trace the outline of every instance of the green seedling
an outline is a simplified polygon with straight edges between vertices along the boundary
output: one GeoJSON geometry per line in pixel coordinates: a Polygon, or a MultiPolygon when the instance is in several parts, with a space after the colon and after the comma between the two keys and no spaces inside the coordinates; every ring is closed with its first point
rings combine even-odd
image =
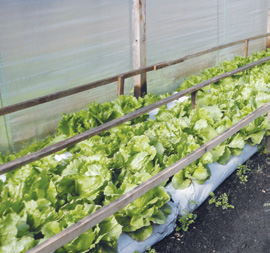
{"type": "Polygon", "coordinates": [[[265,147],[266,149],[266,147],[264,142],[262,142],[258,145],[258,149],[259,155],[264,155],[266,152],[265,147]]]}
{"type": "Polygon", "coordinates": [[[146,253],[157,253],[155,249],[153,249],[150,247],[148,247],[146,253]]]}
{"type": "Polygon", "coordinates": [[[177,226],[176,231],[182,230],[186,232],[187,231],[188,231],[190,225],[194,223],[195,223],[195,221],[197,217],[197,215],[192,213],[185,212],[183,216],[178,220],[180,224],[180,226],[177,226]]]}
{"type": "Polygon", "coordinates": [[[236,176],[237,175],[241,181],[242,184],[248,182],[248,175],[247,175],[251,170],[249,168],[248,169],[246,165],[240,165],[237,170],[236,176]]]}
{"type": "Polygon", "coordinates": [[[234,206],[229,204],[228,201],[228,195],[225,193],[221,194],[220,196],[216,196],[213,192],[210,192],[209,194],[211,197],[210,201],[209,199],[209,204],[215,204],[216,208],[217,207],[221,206],[223,210],[230,208],[234,209],[234,206]]]}

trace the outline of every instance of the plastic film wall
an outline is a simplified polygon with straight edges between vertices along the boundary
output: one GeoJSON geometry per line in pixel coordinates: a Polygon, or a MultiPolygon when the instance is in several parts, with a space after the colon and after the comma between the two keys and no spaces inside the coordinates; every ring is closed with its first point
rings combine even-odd
{"type": "MultiPolygon", "coordinates": [[[[1,107],[76,86],[127,71],[132,69],[131,26],[131,0],[79,0],[75,1],[69,0],[16,0],[10,1],[0,0],[0,103],[1,107]]],[[[237,40],[266,33],[267,27],[267,16],[268,0],[210,0],[200,1],[170,0],[166,1],[156,0],[146,0],[147,10],[146,24],[147,54],[147,64],[177,58],[198,51],[237,40]]],[[[0,151],[19,146],[26,140],[41,138],[53,132],[63,113],[73,112],[86,107],[92,101],[108,101],[116,98],[116,83],[105,86],[52,102],[0,117],[0,151]]],[[[241,45],[197,58],[175,66],[154,72],[148,73],[148,91],[154,93],[170,92],[176,88],[186,76],[196,73],[203,68],[215,65],[227,59],[232,59],[234,55],[243,55],[243,45],[241,45]]],[[[261,50],[265,47],[265,39],[250,43],[250,52],[261,50]]],[[[132,90],[132,80],[127,80],[124,93],[129,94],[132,90]]]]}
{"type": "MultiPolygon", "coordinates": [[[[267,27],[267,14],[268,2],[265,0],[219,0],[215,1],[211,0],[206,0],[202,1],[198,0],[186,1],[173,0],[167,1],[157,0],[147,2],[147,36],[148,64],[154,63],[159,61],[168,60],[183,56],[199,51],[238,40],[266,33],[267,27]],[[158,9],[157,6],[163,6],[158,9]]],[[[148,75],[149,92],[162,93],[173,90],[182,82],[184,78],[191,74],[197,73],[203,68],[213,66],[225,60],[232,60],[235,55],[243,55],[244,51],[244,44],[226,49],[190,60],[170,68],[163,69],[158,72],[150,72],[148,75]]],[[[265,39],[250,42],[249,53],[265,49],[265,39]]]]}
{"type": "MultiPolygon", "coordinates": [[[[129,18],[130,8],[129,1],[121,0],[116,1],[104,0],[79,0],[75,1],[69,0],[44,0],[4,1],[0,0],[0,53],[2,61],[1,69],[2,73],[1,90],[2,103],[4,106],[80,85],[131,69],[130,29],[129,18]]],[[[18,112],[5,117],[6,125],[1,121],[1,138],[1,148],[6,146],[7,138],[10,147],[15,146],[26,139],[41,138],[54,131],[60,119],[63,112],[71,112],[84,108],[93,100],[103,101],[112,99],[116,97],[116,85],[112,84],[100,89],[96,89],[18,112]],[[5,137],[4,131],[8,132],[8,138],[5,137]]]]}

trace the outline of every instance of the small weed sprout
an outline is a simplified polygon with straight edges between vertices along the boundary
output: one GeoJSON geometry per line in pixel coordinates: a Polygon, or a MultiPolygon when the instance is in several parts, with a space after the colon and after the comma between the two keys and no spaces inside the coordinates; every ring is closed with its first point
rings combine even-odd
{"type": "Polygon", "coordinates": [[[215,204],[216,208],[217,207],[221,206],[223,210],[230,208],[234,209],[234,206],[229,204],[228,201],[228,197],[226,193],[221,194],[218,198],[213,192],[210,192],[209,194],[211,197],[210,201],[209,199],[209,204],[215,204]]]}
{"type": "Polygon", "coordinates": [[[262,143],[258,145],[258,151],[260,156],[264,155],[265,153],[266,155],[266,147],[265,143],[262,143]]]}
{"type": "Polygon", "coordinates": [[[237,175],[241,181],[240,183],[244,184],[244,183],[248,182],[248,177],[247,173],[251,171],[249,168],[248,169],[246,165],[240,165],[237,170],[236,176],[237,175]]]}
{"type": "Polygon", "coordinates": [[[148,247],[146,253],[157,253],[155,249],[151,249],[151,247],[148,247]]]}
{"type": "Polygon", "coordinates": [[[194,221],[197,219],[197,215],[192,213],[187,213],[189,212],[185,211],[184,215],[178,220],[180,224],[180,226],[177,226],[176,231],[182,230],[186,232],[187,231],[188,231],[190,225],[196,222],[194,221]]]}

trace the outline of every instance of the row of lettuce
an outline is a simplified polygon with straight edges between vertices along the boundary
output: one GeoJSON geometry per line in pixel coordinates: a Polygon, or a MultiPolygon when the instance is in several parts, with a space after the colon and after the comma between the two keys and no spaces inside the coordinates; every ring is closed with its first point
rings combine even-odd
{"type": "MultiPolygon", "coordinates": [[[[24,252],[75,223],[139,185],[204,144],[270,100],[270,64],[266,63],[215,83],[200,90],[197,95],[197,108],[191,111],[190,99],[177,104],[168,111],[166,106],[161,107],[154,120],[145,115],[84,141],[58,153],[70,152],[72,155],[61,161],[56,160],[54,154],[6,174],[6,181],[0,183],[0,252],[24,252]]],[[[114,252],[117,248],[117,241],[123,230],[135,239],[141,241],[152,235],[153,224],[163,224],[171,210],[167,203],[170,198],[164,187],[168,181],[151,190],[132,203],[61,248],[56,252],[114,252]]],[[[157,101],[170,95],[148,95],[143,98],[136,99],[132,96],[122,96],[111,102],[100,104],[95,102],[90,104],[88,109],[64,116],[59,125],[55,135],[32,145],[15,154],[1,155],[0,163],[7,162],[80,133],[157,101]]],[[[240,155],[246,142],[253,145],[261,142],[269,126],[266,116],[261,116],[227,140],[175,175],[170,181],[176,189],[183,189],[189,186],[193,181],[202,184],[211,176],[207,164],[215,162],[226,164],[231,155],[240,155]]],[[[219,66],[203,70],[200,75],[190,77],[184,81],[179,90],[190,87],[210,78],[268,56],[270,53],[260,52],[247,58],[237,57],[231,62],[225,62],[219,66]]]]}

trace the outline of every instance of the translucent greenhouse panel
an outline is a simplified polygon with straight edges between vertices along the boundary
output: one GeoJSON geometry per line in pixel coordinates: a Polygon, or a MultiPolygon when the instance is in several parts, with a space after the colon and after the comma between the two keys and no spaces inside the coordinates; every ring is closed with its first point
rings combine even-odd
{"type": "MultiPolygon", "coordinates": [[[[11,127],[9,123],[10,115],[6,115],[4,116],[0,116],[0,152],[2,152],[13,148],[12,145],[11,131],[10,127],[11,127]]],[[[0,55],[0,108],[4,107],[3,106],[3,102],[2,95],[6,93],[5,87],[3,84],[4,80],[3,75],[2,60],[0,55]]]]}
{"type": "Polygon", "coordinates": [[[191,75],[200,73],[201,70],[210,67],[217,65],[217,52],[213,52],[208,54],[197,57],[176,65],[171,66],[160,70],[149,72],[147,78],[149,86],[148,91],[149,92],[157,94],[161,94],[173,91],[180,86],[184,79],[191,75]]]}
{"type": "MultiPolygon", "coordinates": [[[[161,0],[147,1],[147,60],[148,64],[152,64],[158,62],[177,58],[199,51],[213,47],[217,45],[217,3],[210,0],[203,1],[197,0],[190,1],[178,0],[163,1],[161,0]]],[[[197,66],[201,68],[216,65],[216,57],[211,54],[211,56],[207,56],[200,59],[191,60],[175,66],[154,72],[148,74],[148,92],[159,93],[170,92],[180,84],[184,77],[187,77],[190,72],[196,73],[200,70],[197,66]],[[204,63],[198,62],[203,59],[204,63]]]]}
{"type": "MultiPolygon", "coordinates": [[[[37,1],[30,0],[0,1],[0,54],[2,58],[2,77],[1,87],[7,91],[1,94],[3,99],[3,105],[5,106],[80,85],[132,69],[130,31],[130,6],[129,1],[122,0],[114,1],[108,0],[90,1],[86,0],[68,1],[41,0],[37,1]]],[[[71,97],[10,114],[8,125],[11,125],[13,142],[17,143],[26,138],[43,137],[54,130],[62,114],[84,108],[93,100],[101,101],[110,100],[116,97],[116,84],[114,84],[79,94],[71,97]]]]}
{"type": "MultiPolygon", "coordinates": [[[[0,1],[0,56],[2,60],[0,82],[0,88],[3,106],[9,105],[33,98],[80,85],[127,71],[132,69],[131,20],[131,1],[123,0],[76,0],[57,1],[51,0],[15,0],[11,1],[0,1]]],[[[267,24],[267,8],[268,0],[224,0],[220,1],[204,0],[195,0],[191,1],[181,0],[147,0],[146,34],[147,44],[147,65],[176,58],[226,43],[265,33],[267,24]]],[[[116,97],[116,83],[18,112],[0,119],[0,150],[3,150],[6,146],[21,143],[26,139],[41,138],[54,131],[63,113],[72,112],[84,108],[92,101],[109,101],[116,97]]],[[[185,62],[159,71],[153,71],[148,74],[148,91],[154,93],[172,92],[188,75],[198,73],[202,69],[213,66],[224,60],[243,54],[244,44],[235,47],[206,55],[185,62]]],[[[250,52],[261,50],[265,44],[265,39],[250,43],[250,52]]],[[[132,77],[125,81],[125,94],[129,94],[132,90],[132,77]]]]}
{"type": "Polygon", "coordinates": [[[267,27],[267,8],[268,4],[266,0],[236,0],[226,0],[222,1],[219,1],[219,17],[218,21],[219,25],[219,43],[223,44],[250,37],[266,33],[267,27]]]}
{"type": "MultiPolygon", "coordinates": [[[[152,0],[147,2],[147,57],[148,65],[154,63],[161,61],[174,59],[192,53],[238,40],[266,33],[267,25],[267,6],[268,4],[266,0],[233,0],[213,1],[209,0],[205,1],[195,0],[191,1],[177,0],[164,1],[158,0],[152,0]]],[[[193,74],[199,73],[200,69],[211,67],[225,60],[232,60],[235,55],[243,55],[244,49],[244,44],[200,57],[202,58],[193,59],[161,71],[148,73],[148,91],[157,93],[170,92],[181,83],[188,73],[193,74]]],[[[250,44],[249,52],[260,51],[265,48],[265,39],[252,42],[250,44]]]]}
{"type": "Polygon", "coordinates": [[[189,1],[181,0],[172,0],[168,1],[156,0],[147,1],[147,58],[148,64],[166,60],[169,60],[189,54],[200,50],[210,48],[217,45],[217,5],[211,0],[202,1],[198,0],[189,1]]]}
{"type": "Polygon", "coordinates": [[[95,101],[105,102],[108,101],[108,97],[111,99],[116,99],[117,85],[116,83],[111,83],[113,84],[105,85],[106,89],[103,87],[98,88],[78,94],[40,105],[24,110],[24,113],[19,112],[15,112],[11,121],[11,125],[16,129],[21,129],[21,131],[12,131],[13,142],[20,146],[24,144],[25,140],[35,137],[41,138],[45,137],[53,131],[57,126],[59,122],[62,117],[62,112],[69,113],[74,112],[82,109],[82,105],[86,106],[92,102],[95,101]]]}
{"type": "MultiPolygon", "coordinates": [[[[226,0],[222,1],[219,1],[219,17],[218,21],[219,25],[219,44],[224,44],[254,36],[264,34],[267,32],[267,19],[268,1],[264,0],[236,0],[226,0]]],[[[239,55],[243,56],[244,52],[244,44],[221,50],[219,54],[219,62],[226,60],[232,60],[235,55],[239,55]]],[[[265,39],[258,39],[260,40],[250,41],[249,44],[249,55],[256,51],[260,51],[265,50],[265,39]]]]}
{"type": "Polygon", "coordinates": [[[6,121],[4,117],[1,117],[0,120],[0,152],[3,151],[7,150],[11,148],[10,146],[9,133],[7,127],[6,121]]]}

